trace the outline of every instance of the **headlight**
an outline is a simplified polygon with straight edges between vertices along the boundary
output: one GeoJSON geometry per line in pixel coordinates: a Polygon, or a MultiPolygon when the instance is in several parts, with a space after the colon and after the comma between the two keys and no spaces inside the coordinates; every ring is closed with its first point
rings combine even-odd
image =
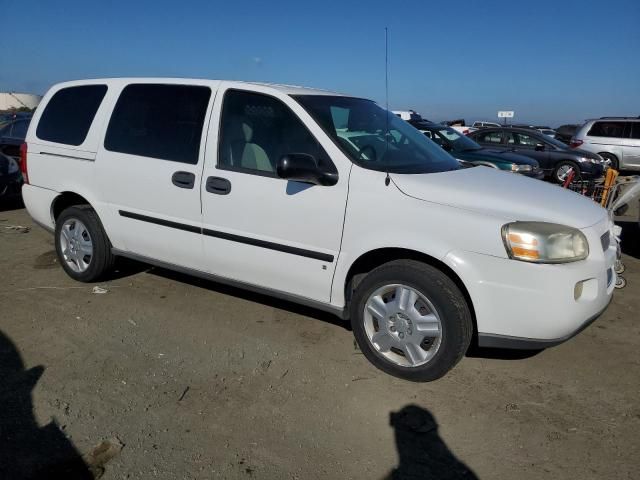
{"type": "Polygon", "coordinates": [[[576,229],[562,225],[543,222],[514,222],[502,226],[502,234],[505,247],[510,258],[518,260],[536,263],[564,263],[578,261],[587,258],[589,251],[587,240],[583,233],[576,229]]]}
{"type": "Polygon", "coordinates": [[[14,159],[10,158],[9,157],[8,168],[8,174],[12,174],[18,172],[20,168],[19,169],[19,165],[14,159]]]}
{"type": "Polygon", "coordinates": [[[533,166],[524,164],[522,165],[516,164],[512,164],[511,167],[511,171],[514,172],[528,172],[532,171],[532,167],[533,166]]]}
{"type": "Polygon", "coordinates": [[[577,158],[578,162],[583,163],[597,163],[597,160],[590,158],[584,157],[581,157],[577,158]]]}

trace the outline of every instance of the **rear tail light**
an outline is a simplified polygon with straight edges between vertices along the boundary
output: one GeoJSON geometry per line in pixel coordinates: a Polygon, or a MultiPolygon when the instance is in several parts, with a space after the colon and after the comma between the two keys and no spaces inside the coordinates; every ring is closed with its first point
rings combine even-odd
{"type": "Polygon", "coordinates": [[[27,143],[23,143],[20,148],[20,168],[22,173],[23,179],[25,184],[29,184],[28,172],[27,169],[27,143]]]}
{"type": "Polygon", "coordinates": [[[471,132],[470,131],[469,129],[464,129],[462,133],[466,136],[467,135],[471,132]]]}
{"type": "Polygon", "coordinates": [[[583,141],[578,139],[572,138],[569,145],[572,148],[576,148],[582,145],[583,143],[583,141]]]}

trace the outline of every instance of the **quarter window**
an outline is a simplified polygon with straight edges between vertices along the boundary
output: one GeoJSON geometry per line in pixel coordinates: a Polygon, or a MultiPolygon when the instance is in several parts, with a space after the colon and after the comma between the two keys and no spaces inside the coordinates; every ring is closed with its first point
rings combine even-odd
{"type": "MultiPolygon", "coordinates": [[[[293,153],[304,153],[313,156],[319,165],[324,164],[334,168],[321,145],[292,111],[278,99],[265,95],[246,91],[230,90],[225,95],[222,113],[218,161],[219,168],[275,177],[278,158],[293,153]]],[[[345,114],[336,110],[335,114],[341,117],[345,114]]]]}
{"type": "Polygon", "coordinates": [[[640,139],[640,122],[632,122],[631,125],[631,138],[636,139],[640,139]]]}
{"type": "Polygon", "coordinates": [[[51,98],[41,116],[36,132],[37,137],[42,140],[68,145],[78,146],[82,144],[85,140],[96,113],[107,91],[107,85],[84,85],[82,86],[64,88],[56,92],[51,98]]]}
{"type": "Polygon", "coordinates": [[[154,84],[133,84],[124,88],[115,106],[105,137],[105,148],[110,151],[197,165],[205,116],[211,93],[210,88],[201,86],[154,84]]]}

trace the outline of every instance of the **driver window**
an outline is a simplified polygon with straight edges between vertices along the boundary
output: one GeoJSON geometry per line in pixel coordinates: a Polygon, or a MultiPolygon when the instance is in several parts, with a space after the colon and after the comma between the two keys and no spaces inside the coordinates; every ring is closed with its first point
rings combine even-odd
{"type": "Polygon", "coordinates": [[[532,136],[520,133],[516,133],[517,138],[520,145],[530,147],[535,147],[538,143],[542,143],[540,141],[533,137],[532,136]]]}
{"type": "Polygon", "coordinates": [[[275,177],[277,162],[282,156],[293,153],[302,153],[312,155],[319,164],[330,162],[323,148],[302,122],[282,101],[270,96],[247,91],[229,90],[225,95],[220,123],[220,136],[218,158],[218,168],[275,177]]]}

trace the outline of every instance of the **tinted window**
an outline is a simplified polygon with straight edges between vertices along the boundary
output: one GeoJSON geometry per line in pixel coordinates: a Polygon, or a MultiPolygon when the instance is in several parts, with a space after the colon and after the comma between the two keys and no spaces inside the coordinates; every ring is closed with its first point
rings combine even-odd
{"type": "MultiPolygon", "coordinates": [[[[251,92],[231,90],[225,94],[222,115],[218,167],[275,176],[278,158],[291,153],[305,153],[313,156],[319,163],[323,163],[333,170],[334,168],[320,144],[299,119],[284,103],[272,97],[251,92]]],[[[340,118],[344,116],[344,112],[334,110],[334,114],[340,118]]]]}
{"type": "Polygon", "coordinates": [[[632,122],[631,125],[632,126],[631,131],[631,138],[638,139],[640,139],[640,122],[632,122]]]}
{"type": "Polygon", "coordinates": [[[69,145],[79,146],[84,142],[95,115],[107,90],[107,85],[87,85],[85,86],[71,87],[62,89],[55,93],[47,105],[39,121],[36,133],[37,137],[43,140],[69,145]]]}
{"type": "Polygon", "coordinates": [[[542,141],[530,135],[525,134],[521,133],[515,133],[515,135],[518,141],[517,143],[520,145],[528,147],[534,147],[538,144],[543,142],[542,141]]]}
{"type": "Polygon", "coordinates": [[[105,148],[110,151],[193,164],[198,164],[199,151],[205,116],[211,92],[208,87],[200,86],[145,84],[134,84],[124,88],[115,106],[105,137],[105,148]]]}
{"type": "Polygon", "coordinates": [[[598,121],[592,126],[587,135],[590,136],[622,138],[624,137],[625,127],[626,122],[602,121],[598,121]]]}
{"type": "Polygon", "coordinates": [[[475,138],[479,143],[490,143],[497,144],[501,143],[502,137],[502,133],[499,131],[491,131],[489,132],[483,132],[476,135],[475,138]]]}

